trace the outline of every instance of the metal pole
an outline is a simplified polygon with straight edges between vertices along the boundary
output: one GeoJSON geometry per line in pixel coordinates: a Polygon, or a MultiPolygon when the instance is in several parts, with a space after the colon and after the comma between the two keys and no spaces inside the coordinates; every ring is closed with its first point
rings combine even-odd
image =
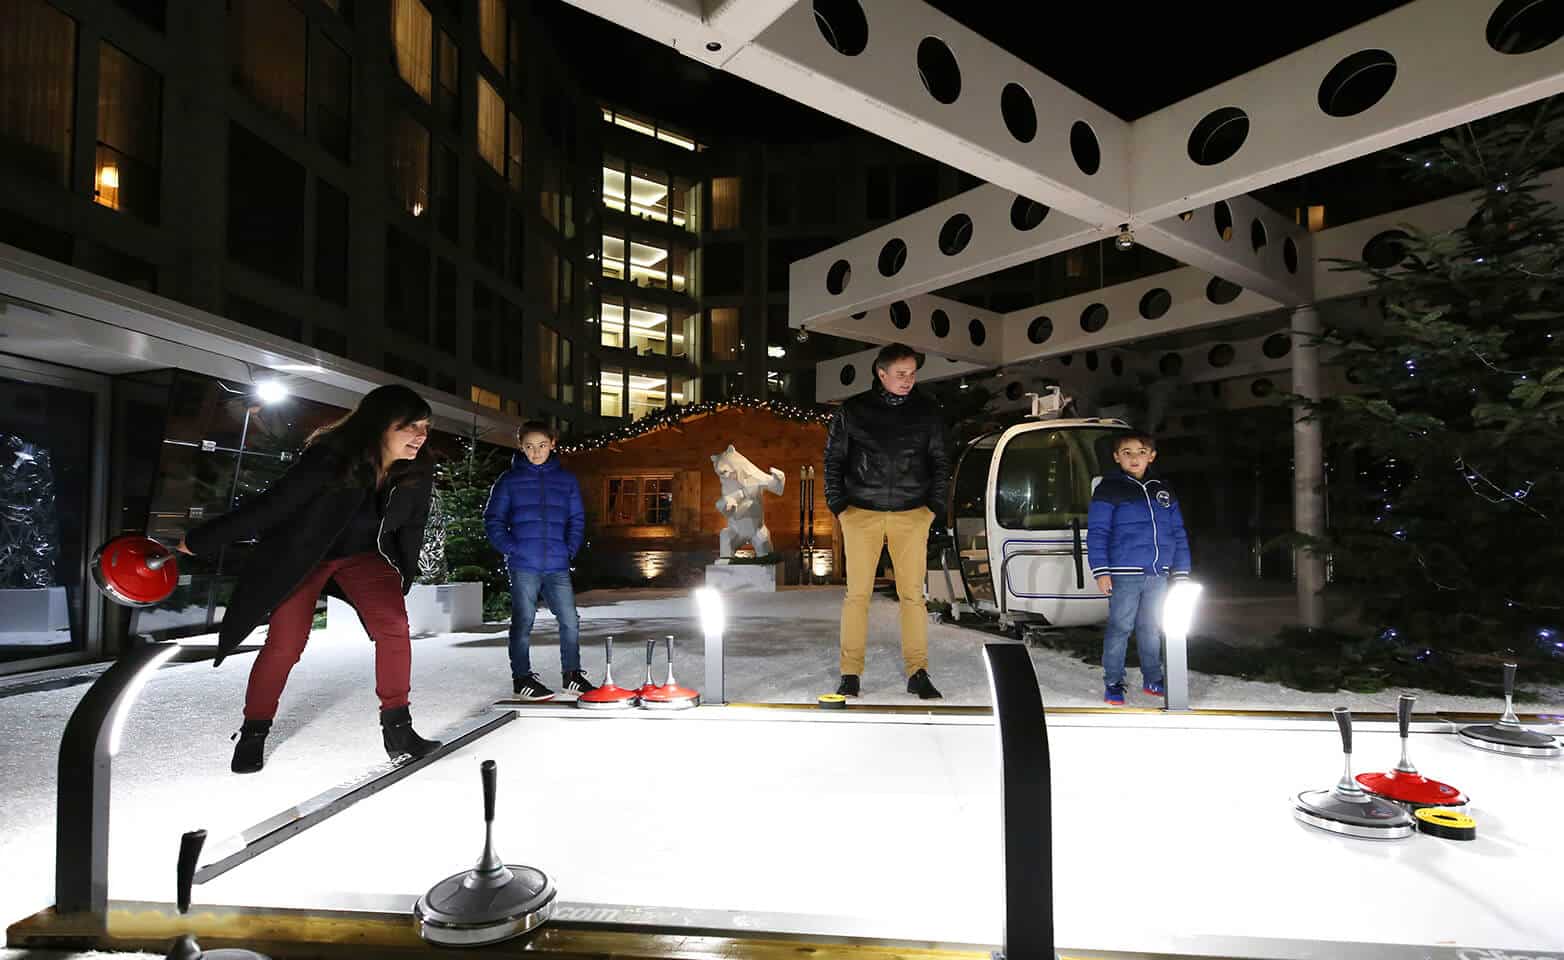
{"type": "Polygon", "coordinates": [[[1045,716],[1035,670],[1025,645],[1013,643],[985,643],[984,652],[999,741],[1002,775],[1001,788],[1005,910],[1002,949],[994,955],[1002,960],[1056,960],[1054,941],[1050,761],[1045,716]]]}
{"type": "MultiPolygon", "coordinates": [[[[1320,422],[1309,417],[1304,401],[1293,406],[1294,528],[1298,534],[1318,538],[1325,534],[1323,491],[1324,474],[1323,439],[1320,422]]],[[[1319,313],[1313,305],[1296,308],[1292,314],[1291,334],[1293,342],[1293,392],[1305,401],[1318,401],[1321,393],[1319,358],[1317,340],[1321,330],[1319,313]]],[[[1296,549],[1294,553],[1299,624],[1314,630],[1323,624],[1324,556],[1313,549],[1296,549]]]]}
{"type": "MultiPolygon", "coordinates": [[[[228,511],[232,511],[236,505],[238,485],[240,478],[249,422],[252,414],[257,407],[247,404],[237,451],[235,458],[235,466],[231,484],[228,511]]],[[[220,548],[218,559],[209,585],[208,600],[205,623],[208,630],[212,625],[215,615],[215,600],[226,554],[227,543],[220,548]]]]}
{"type": "Polygon", "coordinates": [[[142,645],[125,653],[93,683],[72,713],[62,736],[58,760],[56,854],[56,911],[62,914],[86,913],[104,917],[107,905],[111,765],[126,714],[151,672],[180,648],[178,643],[142,645]]]}
{"type": "Polygon", "coordinates": [[[805,518],[806,510],[805,504],[808,493],[807,477],[809,468],[806,464],[800,471],[799,494],[799,526],[800,586],[807,583],[809,560],[807,549],[805,518]]]}

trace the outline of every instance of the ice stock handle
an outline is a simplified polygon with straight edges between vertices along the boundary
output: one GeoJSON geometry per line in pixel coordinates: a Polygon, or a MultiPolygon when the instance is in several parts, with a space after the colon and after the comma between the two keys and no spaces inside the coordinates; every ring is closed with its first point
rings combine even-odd
{"type": "Polygon", "coordinates": [[[1409,735],[1410,722],[1416,697],[1408,694],[1401,694],[1398,699],[1397,712],[1399,735],[1402,739],[1406,739],[1409,735]]]}
{"type": "Polygon", "coordinates": [[[184,833],[181,838],[176,870],[176,903],[179,914],[188,913],[191,901],[191,892],[195,873],[200,854],[207,838],[207,830],[199,829],[184,833]]]}
{"type": "Polygon", "coordinates": [[[1344,707],[1336,707],[1332,712],[1339,729],[1344,753],[1352,754],[1352,720],[1350,710],[1344,707]]]}
{"type": "Polygon", "coordinates": [[[483,794],[485,823],[490,823],[494,821],[497,787],[497,768],[494,760],[484,760],[480,766],[483,794]]]}
{"type": "Polygon", "coordinates": [[[1504,664],[1504,694],[1507,699],[1513,696],[1517,664],[1512,662],[1504,664]]]}

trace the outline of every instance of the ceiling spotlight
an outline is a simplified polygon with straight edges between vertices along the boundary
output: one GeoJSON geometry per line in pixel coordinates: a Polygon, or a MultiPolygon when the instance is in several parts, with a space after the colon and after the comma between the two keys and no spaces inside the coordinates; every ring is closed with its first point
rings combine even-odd
{"type": "Polygon", "coordinates": [[[1124,252],[1129,251],[1135,247],[1135,242],[1133,234],[1128,224],[1121,224],[1115,242],[1117,249],[1124,252]]]}
{"type": "Polygon", "coordinates": [[[802,343],[807,342],[809,338],[809,334],[806,327],[801,326],[795,334],[795,338],[797,342],[802,343]]]}
{"type": "Polygon", "coordinates": [[[272,379],[258,381],[254,386],[254,396],[263,405],[270,405],[281,401],[287,398],[290,392],[285,384],[280,381],[272,379]]]}

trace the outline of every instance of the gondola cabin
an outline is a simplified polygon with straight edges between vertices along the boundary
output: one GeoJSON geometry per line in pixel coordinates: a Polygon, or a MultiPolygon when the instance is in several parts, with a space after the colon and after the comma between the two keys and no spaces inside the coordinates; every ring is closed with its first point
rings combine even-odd
{"type": "Polygon", "coordinates": [[[930,578],[931,594],[954,596],[953,612],[997,616],[1003,628],[1024,621],[1060,627],[1104,623],[1109,606],[1090,574],[1091,563],[1086,551],[1087,513],[1091,497],[1106,470],[1115,469],[1112,454],[1116,440],[1132,429],[1124,421],[1105,419],[1039,419],[973,439],[956,459],[947,516],[953,520],[954,546],[943,553],[930,578]]]}

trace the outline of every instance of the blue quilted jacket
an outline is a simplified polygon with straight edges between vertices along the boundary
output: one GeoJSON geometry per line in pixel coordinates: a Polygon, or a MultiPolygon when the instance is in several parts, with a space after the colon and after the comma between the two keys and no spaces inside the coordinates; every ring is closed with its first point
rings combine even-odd
{"type": "Polygon", "coordinates": [[[1113,575],[1171,574],[1176,577],[1188,576],[1191,560],[1179,502],[1167,485],[1153,476],[1138,480],[1121,471],[1112,471],[1105,476],[1094,493],[1088,512],[1088,555],[1093,576],[1113,575]]]}
{"type": "Polygon", "coordinates": [[[507,558],[508,567],[542,573],[568,571],[572,560],[584,541],[585,515],[578,483],[574,475],[562,468],[557,457],[552,457],[540,466],[533,465],[521,453],[513,456],[512,467],[499,477],[493,485],[484,513],[484,524],[488,541],[507,558]]]}

